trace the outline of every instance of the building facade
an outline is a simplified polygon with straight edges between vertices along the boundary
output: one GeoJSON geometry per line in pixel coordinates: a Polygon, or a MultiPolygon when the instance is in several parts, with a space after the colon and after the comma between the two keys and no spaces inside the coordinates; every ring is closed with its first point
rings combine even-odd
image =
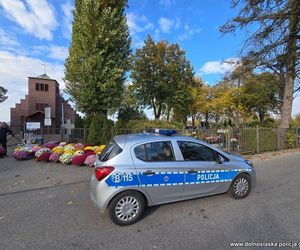
{"type": "Polygon", "coordinates": [[[25,98],[20,100],[10,111],[11,117],[11,122],[10,122],[12,129],[16,132],[20,131],[24,131],[25,126],[26,122],[40,122],[41,127],[45,128],[44,124],[45,114],[45,108],[50,106],[51,110],[51,126],[48,126],[51,131],[60,129],[62,124],[64,124],[68,122],[75,123],[76,113],[74,109],[70,105],[59,93],[59,84],[56,80],[51,78],[45,74],[37,77],[28,77],[28,93],[25,98]],[[62,123],[62,119],[64,119],[63,123],[62,123]]]}

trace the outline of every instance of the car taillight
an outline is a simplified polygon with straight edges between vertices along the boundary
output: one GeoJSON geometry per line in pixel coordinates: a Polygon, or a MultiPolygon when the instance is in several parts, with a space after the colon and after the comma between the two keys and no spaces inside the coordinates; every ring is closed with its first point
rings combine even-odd
{"type": "Polygon", "coordinates": [[[96,167],[94,171],[96,179],[99,181],[100,181],[109,175],[114,169],[114,167],[110,167],[106,166],[107,167],[96,167]]]}

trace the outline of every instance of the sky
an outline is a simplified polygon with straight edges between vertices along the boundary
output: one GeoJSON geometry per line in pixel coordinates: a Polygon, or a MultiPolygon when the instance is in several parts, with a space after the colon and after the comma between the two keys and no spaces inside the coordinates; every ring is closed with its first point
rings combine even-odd
{"type": "MultiPolygon", "coordinates": [[[[34,77],[45,73],[43,64],[47,64],[46,71],[47,75],[59,81],[62,91],[65,86],[63,81],[64,73],[64,62],[68,54],[68,50],[71,40],[74,0],[0,0],[0,84],[8,90],[8,99],[0,105],[0,121],[10,121],[10,109],[27,93],[27,83],[29,75],[34,77]]],[[[142,46],[145,39],[148,34],[156,41],[167,40],[171,43],[178,43],[186,52],[186,56],[190,60],[196,75],[202,77],[207,84],[212,85],[222,78],[223,74],[232,71],[232,65],[225,62],[231,59],[237,59],[240,54],[240,49],[244,42],[247,34],[240,32],[223,36],[219,32],[219,27],[236,14],[236,10],[230,8],[230,0],[129,0],[126,12],[127,21],[132,39],[132,51],[142,46]]],[[[293,110],[293,115],[300,113],[300,96],[294,99],[293,110]]],[[[151,117],[151,112],[146,112],[151,117]]]]}

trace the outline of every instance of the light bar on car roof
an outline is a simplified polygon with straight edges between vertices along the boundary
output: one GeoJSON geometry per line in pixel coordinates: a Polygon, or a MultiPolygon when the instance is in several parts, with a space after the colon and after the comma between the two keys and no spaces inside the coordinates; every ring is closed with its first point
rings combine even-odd
{"type": "Polygon", "coordinates": [[[172,129],[154,129],[154,132],[159,134],[166,135],[172,135],[177,134],[176,130],[172,129]]]}

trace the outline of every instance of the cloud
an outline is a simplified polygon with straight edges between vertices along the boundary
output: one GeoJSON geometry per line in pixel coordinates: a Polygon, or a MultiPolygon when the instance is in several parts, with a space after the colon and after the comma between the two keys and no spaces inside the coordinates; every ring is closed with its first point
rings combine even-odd
{"type": "Polygon", "coordinates": [[[62,33],[65,38],[69,39],[71,36],[72,30],[73,12],[74,6],[70,3],[72,2],[68,1],[61,5],[61,8],[64,15],[63,18],[62,29],[62,33]]]}
{"type": "Polygon", "coordinates": [[[35,46],[32,48],[31,55],[33,55],[41,57],[46,57],[57,60],[62,61],[64,61],[67,57],[69,54],[69,48],[65,46],[60,46],[52,44],[47,45],[35,46]]]}
{"type": "Polygon", "coordinates": [[[138,34],[142,32],[148,31],[154,29],[154,25],[150,22],[146,16],[142,15],[138,15],[132,12],[130,12],[126,14],[127,20],[127,24],[129,28],[131,35],[133,46],[133,47],[137,48],[142,46],[144,42],[140,37],[138,34]]]}
{"type": "Polygon", "coordinates": [[[184,25],[184,30],[182,34],[180,35],[179,35],[178,39],[182,41],[188,40],[189,39],[194,35],[200,33],[201,29],[202,28],[192,27],[188,26],[190,25],[184,25]]]}
{"type": "Polygon", "coordinates": [[[176,21],[163,17],[159,18],[159,22],[158,20],[161,29],[163,33],[170,33],[170,31],[172,27],[175,22],[176,21]]]}
{"type": "Polygon", "coordinates": [[[131,33],[133,35],[137,33],[142,32],[146,30],[151,30],[154,28],[153,24],[149,21],[147,17],[143,15],[136,15],[135,13],[131,12],[130,12],[126,14],[127,19],[127,23],[131,33]]]}
{"type": "Polygon", "coordinates": [[[0,6],[2,6],[6,16],[12,21],[16,23],[22,27],[25,31],[40,39],[52,40],[53,35],[52,37],[52,33],[55,29],[57,24],[52,6],[45,0],[26,0],[26,4],[19,0],[0,0],[0,6]]]}
{"type": "Polygon", "coordinates": [[[60,46],[53,46],[49,47],[49,57],[55,59],[64,61],[65,60],[69,53],[69,49],[68,47],[60,46]]]}
{"type": "Polygon", "coordinates": [[[8,48],[13,48],[19,46],[19,43],[14,35],[5,31],[5,30],[0,27],[0,44],[1,48],[2,46],[7,49],[8,48]]]}
{"type": "Polygon", "coordinates": [[[43,73],[43,68],[42,64],[47,64],[47,74],[52,78],[57,80],[60,84],[60,88],[64,90],[65,85],[62,79],[64,75],[64,64],[53,63],[27,56],[21,55],[14,53],[0,50],[0,70],[1,80],[0,85],[4,86],[8,91],[8,99],[4,102],[0,104],[0,121],[10,121],[10,108],[15,106],[15,103],[19,102],[21,98],[24,98],[27,93],[27,86],[28,76],[37,76],[43,73]]]}
{"type": "Polygon", "coordinates": [[[236,65],[235,63],[239,59],[235,58],[229,58],[223,61],[219,60],[220,61],[210,61],[205,63],[200,69],[200,73],[201,75],[208,74],[224,74],[228,72],[230,72],[234,69],[236,65]]]}
{"type": "Polygon", "coordinates": [[[127,19],[127,24],[130,30],[131,34],[136,34],[134,33],[142,32],[143,30],[143,29],[140,25],[139,27],[138,20],[138,16],[133,13],[134,12],[130,12],[126,15],[127,19]]]}

